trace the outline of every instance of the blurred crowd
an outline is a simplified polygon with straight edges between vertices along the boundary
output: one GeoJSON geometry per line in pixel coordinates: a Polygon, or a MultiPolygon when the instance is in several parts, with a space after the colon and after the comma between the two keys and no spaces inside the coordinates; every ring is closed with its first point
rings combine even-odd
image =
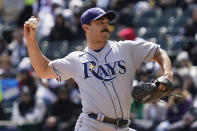
{"type": "MultiPolygon", "coordinates": [[[[131,99],[131,127],[140,131],[193,131],[197,130],[197,56],[197,0],[0,0],[0,120],[14,123],[15,127],[10,123],[4,124],[0,121],[0,130],[11,131],[21,130],[40,131],[72,131],[76,121],[81,111],[80,94],[77,84],[71,79],[63,82],[58,82],[54,79],[39,79],[33,69],[29,58],[23,33],[23,24],[32,16],[39,17],[39,24],[37,30],[37,39],[42,52],[50,59],[54,59],[63,57],[74,50],[82,50],[86,45],[85,36],[80,23],[80,15],[88,8],[97,6],[105,10],[114,10],[119,16],[110,24],[111,36],[111,40],[123,40],[150,41],[160,45],[169,55],[172,61],[174,76],[174,89],[171,97],[165,98],[157,104],[141,104],[131,99]],[[178,94],[183,97],[174,97],[173,94],[178,94]]],[[[163,73],[157,63],[144,63],[137,69],[136,78],[133,84],[134,86],[142,81],[149,81],[159,76],[163,73]]]]}

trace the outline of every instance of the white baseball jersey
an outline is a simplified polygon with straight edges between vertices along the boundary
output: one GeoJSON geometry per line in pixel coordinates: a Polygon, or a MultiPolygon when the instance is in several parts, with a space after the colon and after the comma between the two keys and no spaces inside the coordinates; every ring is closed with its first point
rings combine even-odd
{"type": "Polygon", "coordinates": [[[50,62],[50,64],[53,68],[56,73],[59,77],[59,80],[65,80],[69,78],[73,78],[77,84],[78,84],[81,96],[83,109],[82,107],[83,113],[90,113],[103,114],[108,117],[115,119],[120,118],[129,118],[130,110],[131,93],[132,89],[132,84],[134,79],[136,68],[144,61],[151,61],[157,52],[159,47],[159,45],[150,42],[142,41],[144,42],[126,41],[122,41],[116,42],[112,41],[108,41],[104,48],[99,52],[93,51],[87,47],[84,51],[76,51],[71,53],[64,58],[55,60],[50,62]]]}

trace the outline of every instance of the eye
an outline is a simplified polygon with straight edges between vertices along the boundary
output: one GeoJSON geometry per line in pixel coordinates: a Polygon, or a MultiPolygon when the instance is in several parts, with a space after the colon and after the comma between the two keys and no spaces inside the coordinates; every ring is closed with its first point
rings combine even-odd
{"type": "Polygon", "coordinates": [[[103,24],[103,21],[99,21],[99,24],[103,24]]]}

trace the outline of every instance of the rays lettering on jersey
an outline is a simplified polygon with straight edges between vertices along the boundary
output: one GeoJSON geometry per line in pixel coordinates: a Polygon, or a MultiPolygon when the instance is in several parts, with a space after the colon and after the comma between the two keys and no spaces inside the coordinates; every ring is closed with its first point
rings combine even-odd
{"type": "Polygon", "coordinates": [[[92,73],[92,75],[96,78],[100,80],[108,81],[112,80],[119,74],[124,74],[126,72],[125,61],[123,60],[118,60],[120,61],[116,61],[112,63],[109,63],[102,65],[97,66],[96,63],[97,62],[91,61],[84,63],[82,63],[84,67],[84,79],[88,78],[89,76],[90,78],[90,73],[92,73]],[[91,67],[96,67],[95,69],[89,68],[91,67]]]}

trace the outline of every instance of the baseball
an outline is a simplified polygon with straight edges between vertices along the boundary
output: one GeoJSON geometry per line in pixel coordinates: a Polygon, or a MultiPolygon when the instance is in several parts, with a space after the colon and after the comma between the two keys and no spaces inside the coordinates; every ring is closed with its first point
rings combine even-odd
{"type": "Polygon", "coordinates": [[[28,21],[29,26],[33,28],[36,28],[38,24],[38,22],[36,18],[30,18],[28,21]]]}

